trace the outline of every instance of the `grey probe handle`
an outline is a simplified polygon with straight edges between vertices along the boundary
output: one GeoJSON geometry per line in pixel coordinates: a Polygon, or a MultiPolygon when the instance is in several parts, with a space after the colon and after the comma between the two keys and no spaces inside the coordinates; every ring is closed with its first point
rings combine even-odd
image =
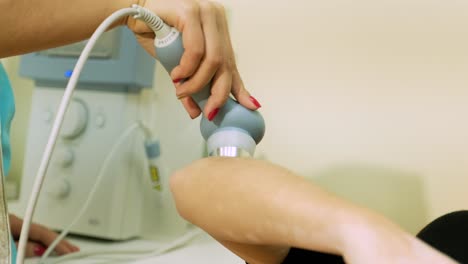
{"type": "MultiPolygon", "coordinates": [[[[248,109],[241,105],[230,97],[220,109],[218,113],[210,123],[204,116],[201,121],[200,130],[205,140],[207,140],[212,134],[221,129],[239,129],[245,132],[251,136],[257,144],[260,142],[264,135],[265,131],[265,123],[263,118],[259,112],[248,109]]],[[[156,46],[156,50],[157,58],[169,74],[179,64],[184,51],[182,39],[182,33],[169,44],[161,47],[156,46]]],[[[211,83],[209,83],[200,91],[191,96],[201,109],[203,109],[211,93],[211,83]]]]}

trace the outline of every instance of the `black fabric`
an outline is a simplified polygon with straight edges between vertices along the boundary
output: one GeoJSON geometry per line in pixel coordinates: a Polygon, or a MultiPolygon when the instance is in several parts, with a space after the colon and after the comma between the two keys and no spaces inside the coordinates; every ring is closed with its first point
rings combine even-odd
{"type": "Polygon", "coordinates": [[[432,222],[418,233],[417,237],[424,241],[428,244],[463,264],[468,263],[468,211],[457,211],[438,218],[432,222]]]}
{"type": "Polygon", "coordinates": [[[286,264],[316,264],[314,263],[321,264],[344,264],[345,262],[341,256],[334,255],[313,251],[295,248],[291,248],[289,253],[285,260],[281,263],[286,264]]]}

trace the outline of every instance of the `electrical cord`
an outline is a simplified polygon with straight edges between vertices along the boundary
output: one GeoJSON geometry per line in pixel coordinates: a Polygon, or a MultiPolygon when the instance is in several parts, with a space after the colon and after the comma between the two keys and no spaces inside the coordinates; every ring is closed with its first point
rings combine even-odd
{"type": "Polygon", "coordinates": [[[135,5],[130,8],[126,8],[118,10],[105,19],[94,32],[81,54],[76,64],[66,88],[63,96],[46,146],[41,161],[27,206],[24,218],[18,247],[17,264],[23,264],[25,256],[26,246],[29,236],[30,227],[37,202],[49,164],[53,150],[55,146],[64,117],[80,75],[85,63],[89,56],[92,49],[100,36],[116,21],[122,17],[133,15],[138,19],[148,22],[151,28],[156,29],[159,25],[160,18],[153,14],[144,10],[144,8],[135,5]]]}
{"type": "Polygon", "coordinates": [[[140,122],[136,122],[125,129],[123,133],[119,137],[104,160],[99,170],[98,175],[92,188],[88,195],[86,200],[81,208],[79,212],[71,223],[67,227],[63,229],[59,236],[49,245],[47,249],[39,261],[39,263],[43,263],[51,253],[64,237],[68,234],[71,229],[79,220],[85,212],[94,196],[107,169],[113,157],[119,148],[132,133],[138,128],[146,127],[140,122]]]}
{"type": "MultiPolygon", "coordinates": [[[[41,258],[39,259],[38,264],[45,264],[49,256],[61,240],[64,239],[71,229],[79,220],[86,211],[98,188],[105,174],[105,173],[115,154],[128,137],[138,128],[140,129],[144,137],[145,147],[147,147],[157,141],[149,127],[140,121],[138,121],[126,128],[117,139],[116,142],[106,156],[98,172],[98,175],[92,188],[88,195],[87,199],[84,203],[79,212],[72,222],[67,227],[63,229],[59,236],[51,243],[41,258]]],[[[169,244],[169,246],[155,251],[154,247],[136,252],[133,254],[150,252],[148,256],[154,256],[156,251],[157,254],[162,254],[162,251],[166,251],[182,246],[199,234],[199,232],[188,232],[188,233],[175,241],[169,244]]],[[[87,251],[83,254],[73,254],[73,259],[91,255],[107,253],[102,251],[87,251]]],[[[117,250],[113,253],[124,254],[130,254],[126,251],[122,252],[117,250]]],[[[122,256],[119,256],[119,260],[122,260],[122,256]]],[[[111,263],[115,263],[115,258],[111,263]]],[[[110,257],[106,257],[107,261],[110,257]]],[[[61,257],[60,261],[64,261],[61,257]]],[[[138,257],[142,257],[140,254],[138,257]]],[[[129,261],[129,258],[125,259],[129,261]]]]}
{"type": "Polygon", "coordinates": [[[109,259],[108,263],[115,263],[118,261],[125,261],[126,264],[128,261],[135,260],[143,258],[155,257],[179,248],[185,245],[193,240],[203,233],[203,231],[197,228],[193,229],[188,231],[183,235],[162,247],[155,249],[153,245],[149,246],[146,248],[139,247],[138,249],[99,249],[82,251],[65,255],[52,260],[50,258],[47,264],[63,263],[81,258],[94,256],[97,257],[109,259]]]}

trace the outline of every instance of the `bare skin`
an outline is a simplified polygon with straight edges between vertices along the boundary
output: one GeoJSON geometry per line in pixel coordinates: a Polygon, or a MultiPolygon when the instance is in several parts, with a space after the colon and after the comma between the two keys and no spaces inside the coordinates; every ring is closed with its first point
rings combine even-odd
{"type": "Polygon", "coordinates": [[[367,263],[433,263],[454,264],[453,260],[430,247],[378,214],[338,198],[314,185],[307,180],[283,168],[270,163],[251,159],[225,158],[204,158],[173,174],[171,181],[171,187],[180,215],[203,229],[233,252],[251,264],[270,264],[281,263],[291,247],[301,248],[342,255],[348,263],[362,264],[367,263]]]}
{"type": "MultiPolygon", "coordinates": [[[[30,229],[29,240],[26,247],[26,257],[30,257],[41,256],[45,251],[48,246],[50,246],[55,239],[59,235],[51,230],[41,225],[37,224],[32,224],[30,229]]],[[[23,220],[14,215],[10,214],[9,216],[11,232],[14,239],[18,242],[21,231],[23,220]]],[[[61,240],[54,250],[57,255],[62,255],[79,251],[79,248],[66,240],[61,240]]]]}

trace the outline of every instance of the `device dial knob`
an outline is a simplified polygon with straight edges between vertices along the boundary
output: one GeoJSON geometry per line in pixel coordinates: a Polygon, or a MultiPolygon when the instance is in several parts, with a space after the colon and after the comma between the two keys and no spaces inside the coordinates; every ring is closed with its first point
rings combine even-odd
{"type": "Polygon", "coordinates": [[[49,184],[48,185],[47,193],[52,197],[57,199],[61,199],[65,198],[69,195],[71,190],[71,186],[68,180],[63,178],[58,178],[60,179],[56,179],[49,184]]]}
{"type": "Polygon", "coordinates": [[[88,111],[86,106],[83,101],[77,100],[72,100],[67,110],[61,130],[61,136],[66,139],[72,139],[77,137],[83,132],[86,127],[88,120],[88,111]]]}
{"type": "Polygon", "coordinates": [[[70,148],[62,147],[56,150],[54,154],[56,162],[62,167],[64,168],[68,167],[73,163],[74,159],[74,153],[70,148]]]}

